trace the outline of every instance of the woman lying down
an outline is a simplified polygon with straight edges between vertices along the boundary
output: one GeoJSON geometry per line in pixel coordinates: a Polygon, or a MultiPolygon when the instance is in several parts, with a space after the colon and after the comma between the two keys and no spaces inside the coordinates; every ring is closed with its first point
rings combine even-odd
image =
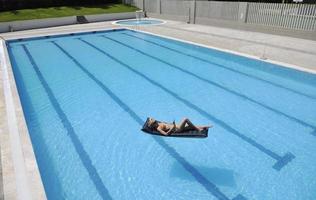
{"type": "Polygon", "coordinates": [[[165,135],[170,135],[173,133],[182,133],[190,131],[196,131],[200,132],[211,127],[212,126],[195,126],[189,119],[185,118],[181,121],[181,123],[177,125],[173,120],[173,123],[167,123],[158,121],[153,118],[149,118],[147,123],[147,127],[149,128],[153,131],[158,131],[160,134],[165,135]]]}

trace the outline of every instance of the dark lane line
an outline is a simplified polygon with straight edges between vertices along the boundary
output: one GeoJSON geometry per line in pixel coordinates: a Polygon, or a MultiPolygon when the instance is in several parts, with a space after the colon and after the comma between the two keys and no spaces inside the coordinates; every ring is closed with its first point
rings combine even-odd
{"type": "MultiPolygon", "coordinates": [[[[47,152],[49,147],[42,132],[37,130],[37,126],[34,126],[34,121],[37,125],[39,123],[36,109],[36,105],[31,104],[31,91],[34,91],[33,88],[28,88],[27,84],[27,80],[24,79],[25,75],[21,68],[25,66],[17,61],[23,60],[23,57],[19,56],[14,49],[20,46],[23,49],[22,45],[18,45],[14,47],[8,47],[8,51],[16,85],[18,90],[19,99],[21,100],[21,104],[23,109],[24,117],[27,124],[29,133],[35,155],[41,178],[44,185],[44,189],[47,197],[49,199],[52,197],[56,199],[61,199],[65,197],[62,189],[61,180],[54,175],[58,172],[51,159],[47,159],[47,152]],[[27,89],[32,89],[29,93],[27,89]],[[50,187],[54,184],[54,188],[50,187]],[[43,163],[45,163],[43,168],[43,163]]],[[[38,83],[33,85],[37,88],[38,83]]],[[[23,54],[24,58],[28,55],[23,54]]]]}
{"type": "MultiPolygon", "coordinates": [[[[165,141],[158,136],[151,136],[161,147],[184,167],[205,189],[220,200],[229,200],[229,198],[218,189],[216,185],[211,182],[206,178],[195,168],[183,157],[172,147],[168,145],[165,141]]],[[[90,78],[116,103],[127,113],[129,114],[131,118],[137,122],[140,127],[143,126],[144,122],[141,118],[136,112],[125,103],[111,90],[104,83],[98,79],[78,61],[64,49],[60,45],[53,41],[52,43],[61,51],[73,61],[77,66],[80,69],[90,78]]],[[[247,198],[243,198],[242,195],[238,195],[232,200],[238,200],[237,197],[241,200],[247,198]]]]}
{"type": "MultiPolygon", "coordinates": [[[[239,97],[247,100],[266,109],[276,113],[289,119],[303,126],[311,128],[316,131],[316,127],[301,120],[295,117],[289,115],[269,106],[259,102],[243,94],[237,92],[231,89],[221,85],[213,81],[204,78],[180,67],[168,62],[161,59],[155,56],[149,54],[145,52],[133,47],[118,40],[103,35],[99,37],[102,37],[108,39],[114,42],[133,50],[140,53],[141,54],[151,58],[159,62],[161,62],[188,75],[192,76],[210,85],[212,85],[221,89],[229,93],[231,93],[239,97]]],[[[313,132],[309,132],[314,136],[316,136],[313,132]]]]}
{"type": "Polygon", "coordinates": [[[316,97],[303,93],[299,91],[294,90],[291,88],[286,87],[282,85],[269,81],[256,76],[251,75],[228,67],[224,65],[219,64],[208,60],[206,59],[200,58],[200,57],[185,53],[182,52],[166,46],[141,38],[134,35],[131,35],[127,33],[120,33],[131,37],[132,37],[140,39],[145,41],[156,45],[170,50],[196,59],[218,67],[223,68],[230,71],[246,76],[249,78],[261,81],[282,89],[287,90],[296,94],[304,96],[311,99],[316,100],[316,97]]]}
{"type": "Polygon", "coordinates": [[[153,85],[161,89],[190,108],[196,111],[201,114],[201,115],[218,124],[228,131],[228,132],[233,134],[237,136],[249,144],[253,146],[259,150],[277,161],[273,166],[274,169],[278,171],[280,170],[293,159],[296,157],[291,153],[287,153],[283,156],[280,156],[276,153],[266,148],[262,145],[258,143],[254,140],[242,134],[228,124],[205,111],[189,101],[181,97],[177,94],[165,87],[159,83],[151,79],[142,73],[134,69],[130,66],[127,64],[114,57],[105,51],[94,45],[80,38],[78,40],[82,41],[83,42],[102,53],[130,71],[146,80],[153,85]]]}
{"type": "Polygon", "coordinates": [[[107,189],[103,183],[101,178],[96,169],[93,165],[91,160],[88,154],[85,150],[66,115],[62,109],[52,90],[47,82],[44,77],[34,59],[25,44],[21,44],[29,60],[32,65],[34,70],[44,89],[51,103],[59,117],[71,140],[83,165],[86,169],[89,175],[89,176],[93,183],[101,198],[105,200],[109,200],[112,199],[107,189]]]}

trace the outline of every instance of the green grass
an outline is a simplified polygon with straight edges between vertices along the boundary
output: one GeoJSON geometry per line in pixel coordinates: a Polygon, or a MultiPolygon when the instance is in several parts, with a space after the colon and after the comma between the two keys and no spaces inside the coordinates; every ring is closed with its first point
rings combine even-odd
{"type": "Polygon", "coordinates": [[[0,22],[4,22],[22,20],[39,19],[48,18],[52,18],[70,16],[84,15],[95,14],[116,13],[125,12],[132,12],[138,10],[138,8],[122,4],[110,4],[106,5],[87,6],[69,7],[54,7],[46,8],[28,9],[18,10],[12,11],[0,12],[0,22]]]}

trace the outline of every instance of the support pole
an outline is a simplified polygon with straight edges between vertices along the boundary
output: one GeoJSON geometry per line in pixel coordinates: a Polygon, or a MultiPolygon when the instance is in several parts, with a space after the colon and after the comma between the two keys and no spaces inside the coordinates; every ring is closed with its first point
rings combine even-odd
{"type": "Polygon", "coordinates": [[[161,0],[157,0],[157,13],[160,14],[161,14],[161,0]]]}

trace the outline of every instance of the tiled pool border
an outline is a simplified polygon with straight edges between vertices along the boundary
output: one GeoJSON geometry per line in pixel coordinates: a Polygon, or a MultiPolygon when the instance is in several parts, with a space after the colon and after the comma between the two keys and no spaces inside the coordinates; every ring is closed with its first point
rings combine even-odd
{"type": "MultiPolygon", "coordinates": [[[[260,61],[277,65],[280,67],[290,68],[296,70],[309,73],[316,74],[316,70],[303,67],[285,62],[277,61],[270,59],[256,56],[245,53],[237,52],[239,51],[230,50],[213,46],[209,45],[205,45],[197,42],[193,42],[188,40],[181,39],[174,37],[154,33],[147,31],[141,30],[137,27],[142,27],[140,26],[134,26],[136,28],[132,28],[133,26],[115,25],[116,20],[111,23],[115,27],[105,28],[95,28],[97,29],[87,31],[87,30],[81,31],[83,30],[75,30],[67,32],[59,32],[59,31],[47,34],[48,33],[43,33],[36,36],[32,36],[20,37],[16,36],[16,38],[12,38],[7,40],[8,41],[12,41],[22,39],[35,39],[44,38],[47,36],[56,37],[60,37],[68,35],[72,33],[79,34],[89,34],[93,32],[101,32],[113,30],[120,30],[125,29],[144,33],[164,38],[174,40],[181,42],[187,43],[201,47],[202,47],[236,55],[260,61]]],[[[155,20],[159,20],[161,19],[153,18],[146,18],[149,19],[155,20]]],[[[161,20],[165,22],[163,24],[167,23],[167,21],[161,20]]],[[[148,26],[153,26],[151,25],[145,25],[148,26]]],[[[155,25],[157,26],[161,25],[160,23],[159,25],[155,25]]],[[[122,20],[118,20],[116,21],[120,21],[122,20]]]]}
{"type": "Polygon", "coordinates": [[[3,152],[9,150],[1,148],[1,155],[5,154],[11,158],[10,160],[2,160],[3,184],[4,198],[12,198],[29,200],[34,199],[46,199],[44,188],[40,176],[31,141],[29,135],[24,116],[13,73],[8,54],[4,41],[0,41],[0,58],[1,64],[3,90],[5,106],[5,112],[7,127],[2,134],[6,134],[9,141],[1,140],[1,147],[5,146],[10,147],[9,152],[3,152]]]}
{"type": "MultiPolygon", "coordinates": [[[[16,87],[11,65],[8,54],[5,41],[0,39],[0,64],[2,75],[2,80],[5,104],[5,117],[8,127],[9,141],[0,141],[1,145],[6,142],[11,146],[10,152],[12,157],[12,164],[14,169],[13,174],[8,174],[5,169],[8,167],[2,159],[4,195],[5,198],[8,193],[14,192],[12,188],[8,192],[5,185],[7,180],[14,178],[16,194],[17,199],[46,199],[45,191],[43,186],[30,139],[25,120],[17,89],[16,87]]],[[[120,26],[121,27],[111,27],[107,28],[101,27],[93,30],[97,32],[101,32],[113,30],[120,30],[124,29],[141,32],[152,35],[187,43],[224,52],[270,63],[275,64],[281,67],[285,67],[305,72],[316,74],[316,70],[307,69],[299,66],[293,65],[287,63],[270,60],[263,60],[258,57],[230,50],[224,49],[180,39],[172,37],[153,33],[141,30],[136,30],[132,28],[120,26]]],[[[60,31],[53,31],[51,34],[43,33],[36,36],[18,37],[7,41],[12,41],[16,39],[27,39],[38,38],[48,36],[54,36],[58,37],[71,34],[71,33],[82,34],[89,34],[93,31],[71,30],[67,33],[60,31]]]]}
{"type": "Polygon", "coordinates": [[[294,69],[300,71],[309,73],[316,74],[316,70],[309,69],[295,65],[283,62],[276,61],[269,59],[262,59],[261,57],[250,55],[245,53],[241,53],[236,51],[220,48],[209,45],[205,45],[203,44],[190,41],[176,38],[175,37],[167,36],[149,32],[147,31],[131,29],[132,28],[125,27],[125,29],[127,29],[131,30],[148,34],[160,37],[178,41],[182,42],[187,43],[201,47],[202,47],[215,50],[222,52],[230,53],[231,54],[249,58],[252,59],[259,60],[263,62],[274,64],[279,66],[280,67],[284,67],[294,69]]]}

